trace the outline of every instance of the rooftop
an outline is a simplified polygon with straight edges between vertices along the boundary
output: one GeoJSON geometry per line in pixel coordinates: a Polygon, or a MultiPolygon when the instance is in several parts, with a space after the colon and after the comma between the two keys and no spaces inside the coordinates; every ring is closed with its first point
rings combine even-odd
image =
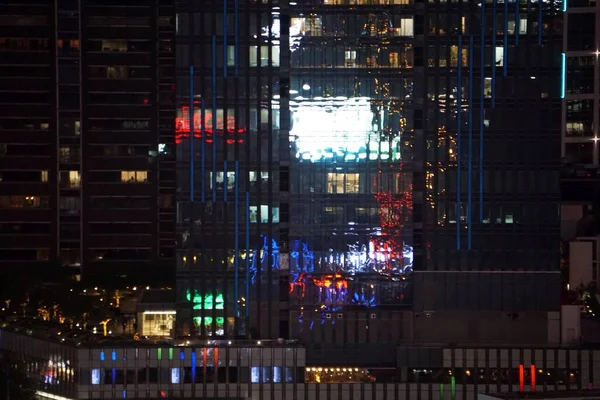
{"type": "Polygon", "coordinates": [[[128,336],[105,336],[80,329],[71,329],[66,325],[53,322],[30,318],[23,318],[12,321],[0,322],[0,330],[18,333],[39,339],[60,343],[64,345],[84,348],[107,347],[120,348],[129,347],[185,346],[226,346],[251,347],[256,346],[299,347],[298,341],[292,340],[204,340],[188,338],[144,337],[135,338],[128,336]]]}

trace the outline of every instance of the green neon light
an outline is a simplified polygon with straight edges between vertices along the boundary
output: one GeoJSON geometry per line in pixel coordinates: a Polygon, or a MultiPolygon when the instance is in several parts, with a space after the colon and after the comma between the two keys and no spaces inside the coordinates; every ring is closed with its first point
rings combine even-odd
{"type": "MultiPolygon", "coordinates": [[[[212,325],[213,321],[213,317],[194,317],[193,319],[196,326],[199,326],[204,320],[204,325],[212,325]]],[[[224,317],[217,317],[216,320],[216,324],[222,326],[224,323],[224,317]]]]}
{"type": "Polygon", "coordinates": [[[158,348],[157,351],[157,359],[160,360],[162,359],[162,348],[158,348]]]}
{"type": "Polygon", "coordinates": [[[456,389],[456,385],[455,378],[453,375],[451,378],[451,400],[455,400],[456,389]]]}
{"type": "Polygon", "coordinates": [[[169,348],[169,352],[168,350],[169,356],[169,360],[172,360],[173,358],[173,348],[169,348]]]}
{"type": "Polygon", "coordinates": [[[439,399],[442,400],[444,399],[444,384],[442,383],[441,382],[440,387],[439,399]]]}
{"type": "Polygon", "coordinates": [[[207,294],[203,296],[197,292],[194,293],[193,300],[192,298],[190,289],[186,293],[186,299],[194,304],[193,309],[200,310],[202,309],[209,310],[215,309],[220,310],[224,309],[224,298],[223,294],[217,294],[214,298],[212,294],[207,294]]]}

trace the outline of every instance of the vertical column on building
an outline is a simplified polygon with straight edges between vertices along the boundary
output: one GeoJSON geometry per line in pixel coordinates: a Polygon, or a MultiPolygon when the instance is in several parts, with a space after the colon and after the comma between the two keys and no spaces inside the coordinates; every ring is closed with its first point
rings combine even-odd
{"type": "Polygon", "coordinates": [[[82,172],[81,151],[83,138],[81,134],[82,114],[82,98],[81,83],[82,79],[81,36],[81,8],[80,1],[65,3],[55,2],[55,9],[56,91],[57,149],[58,161],[57,176],[58,208],[58,227],[57,254],[59,262],[68,265],[79,265],[84,258],[83,251],[82,218],[81,212],[82,195],[81,180],[82,172]]]}

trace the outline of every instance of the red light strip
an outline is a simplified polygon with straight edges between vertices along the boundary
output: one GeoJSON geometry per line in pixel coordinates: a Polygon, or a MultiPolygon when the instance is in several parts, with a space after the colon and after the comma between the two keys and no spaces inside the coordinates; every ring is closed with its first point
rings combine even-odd
{"type": "Polygon", "coordinates": [[[524,390],[524,368],[523,364],[520,364],[519,367],[519,386],[520,392],[523,392],[524,390]]]}

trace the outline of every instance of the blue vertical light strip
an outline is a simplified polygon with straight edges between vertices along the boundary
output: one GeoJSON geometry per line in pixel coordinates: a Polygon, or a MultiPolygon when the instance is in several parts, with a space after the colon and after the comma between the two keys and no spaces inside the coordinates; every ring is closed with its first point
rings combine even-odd
{"type": "Polygon", "coordinates": [[[189,116],[188,114],[189,122],[189,131],[190,161],[190,202],[195,202],[195,137],[194,114],[194,66],[190,64],[189,69],[189,116]]]}
{"type": "Polygon", "coordinates": [[[104,361],[105,359],[105,355],[104,351],[101,351],[100,354],[100,361],[104,361]]]}
{"type": "Polygon", "coordinates": [[[543,2],[542,0],[538,0],[537,4],[538,8],[538,45],[542,45],[542,23],[543,17],[542,19],[543,11],[543,2]]]}
{"type": "Polygon", "coordinates": [[[181,350],[180,353],[180,359],[182,362],[185,358],[185,354],[184,350],[181,350]]]}
{"type": "Polygon", "coordinates": [[[217,170],[216,163],[217,131],[217,114],[216,99],[217,83],[216,48],[216,37],[214,34],[212,37],[212,117],[212,181],[212,200],[214,204],[216,202],[217,186],[216,174],[217,170]]]}
{"type": "Polygon", "coordinates": [[[567,70],[566,65],[566,53],[562,53],[561,56],[561,84],[560,93],[561,99],[564,99],[566,95],[566,74],[567,70]]]}
{"type": "Polygon", "coordinates": [[[508,54],[508,27],[509,9],[508,4],[509,6],[509,0],[504,0],[504,16],[503,39],[503,73],[505,77],[507,76],[508,68],[507,58],[508,54]]]}
{"type": "Polygon", "coordinates": [[[234,182],[234,248],[235,252],[234,267],[234,295],[235,317],[239,318],[239,302],[238,304],[239,296],[239,259],[240,255],[239,250],[239,179],[239,161],[236,160],[234,165],[235,169],[234,176],[235,181],[234,182]]]}
{"type": "Polygon", "coordinates": [[[250,203],[250,193],[246,192],[245,204],[246,222],[246,233],[245,237],[246,241],[245,275],[245,312],[247,319],[250,315],[249,308],[250,296],[249,298],[250,288],[250,270],[249,266],[250,252],[250,209],[249,211],[250,203]]]}
{"type": "Polygon", "coordinates": [[[239,71],[238,63],[239,65],[239,0],[234,0],[234,49],[235,55],[234,53],[235,77],[239,76],[238,75],[239,71]]]}
{"type": "Polygon", "coordinates": [[[228,201],[228,175],[227,177],[228,171],[228,164],[226,159],[224,162],[223,170],[224,172],[223,181],[223,190],[224,202],[227,203],[228,201]]]}
{"type": "Polygon", "coordinates": [[[196,352],[194,351],[192,351],[191,356],[191,381],[194,382],[195,382],[196,372],[196,352]]]}
{"type": "Polygon", "coordinates": [[[206,195],[205,190],[205,152],[206,140],[205,117],[205,105],[204,98],[201,98],[201,120],[200,124],[201,136],[201,180],[200,178],[201,186],[201,202],[205,204],[205,199],[206,195]]]}
{"type": "Polygon", "coordinates": [[[473,189],[472,180],[472,168],[473,146],[473,120],[472,116],[473,98],[473,65],[474,47],[473,36],[470,36],[469,42],[468,65],[469,70],[468,97],[468,189],[467,227],[468,229],[468,250],[472,250],[472,187],[473,189]]]}
{"type": "Polygon", "coordinates": [[[482,23],[481,26],[481,36],[479,50],[480,48],[480,116],[479,139],[479,215],[482,223],[483,220],[483,167],[484,145],[484,120],[485,114],[484,110],[485,98],[485,38],[486,21],[485,16],[485,1],[482,1],[481,18],[482,23]]]}
{"type": "Polygon", "coordinates": [[[116,376],[117,376],[116,372],[116,368],[112,368],[111,370],[111,374],[112,382],[114,385],[116,381],[116,376]]]}
{"type": "Polygon", "coordinates": [[[562,4],[562,10],[563,12],[567,12],[568,2],[567,0],[561,0],[563,1],[562,4]]]}
{"type": "Polygon", "coordinates": [[[111,359],[112,361],[116,361],[117,358],[116,351],[113,350],[111,354],[111,359]]]}
{"type": "Polygon", "coordinates": [[[456,183],[456,247],[459,251],[461,248],[461,143],[462,121],[462,44],[462,36],[458,36],[458,66],[457,89],[457,152],[456,183]]]}
{"type": "Polygon", "coordinates": [[[497,23],[496,19],[497,15],[497,0],[492,0],[492,61],[492,69],[491,86],[492,108],[496,107],[495,106],[495,96],[496,92],[495,88],[496,78],[496,57],[497,35],[497,23]]]}
{"type": "Polygon", "coordinates": [[[223,0],[223,29],[222,33],[223,37],[223,76],[227,79],[228,59],[228,50],[227,52],[228,42],[227,40],[228,36],[228,25],[227,21],[228,17],[227,10],[228,4],[227,0],[223,0]]]}

